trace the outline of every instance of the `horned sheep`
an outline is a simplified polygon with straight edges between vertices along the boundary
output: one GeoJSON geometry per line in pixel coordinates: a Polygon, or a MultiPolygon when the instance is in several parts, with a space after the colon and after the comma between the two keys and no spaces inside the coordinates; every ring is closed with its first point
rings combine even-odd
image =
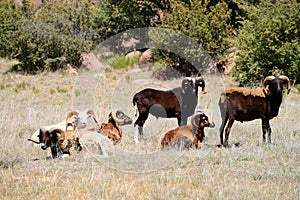
{"type": "Polygon", "coordinates": [[[269,120],[277,116],[282,100],[283,85],[287,85],[287,95],[290,91],[290,81],[288,77],[280,75],[282,76],[268,76],[264,79],[263,83],[263,87],[252,90],[245,88],[233,88],[225,89],[221,94],[219,101],[219,106],[221,114],[222,119],[222,123],[220,127],[220,137],[221,145],[228,146],[228,139],[231,128],[235,120],[243,122],[246,121],[251,121],[257,119],[262,119],[262,134],[263,142],[266,143],[266,132],[268,132],[268,142],[271,143],[271,129],[270,125],[269,120]],[[225,141],[223,141],[223,134],[224,130],[226,123],[227,125],[225,131],[225,141]]]}
{"type": "Polygon", "coordinates": [[[143,126],[148,117],[149,113],[156,117],[169,118],[177,118],[178,125],[187,125],[187,118],[193,114],[197,105],[198,99],[198,89],[199,85],[202,89],[202,92],[204,92],[205,86],[205,80],[201,77],[197,77],[194,85],[193,80],[190,76],[183,79],[181,87],[175,88],[172,90],[165,91],[149,88],[147,88],[135,94],[133,98],[133,104],[136,108],[139,114],[137,119],[134,124],[134,127],[138,126],[135,132],[135,142],[138,143],[138,137],[143,137],[143,126]]]}
{"type": "Polygon", "coordinates": [[[208,117],[202,112],[198,111],[192,116],[191,120],[191,124],[189,124],[184,126],[180,126],[175,129],[169,130],[164,136],[161,141],[162,148],[163,147],[172,146],[176,146],[180,148],[189,148],[193,146],[197,148],[201,146],[204,138],[205,138],[204,128],[207,127],[213,128],[215,126],[214,122],[210,121],[208,117]]]}

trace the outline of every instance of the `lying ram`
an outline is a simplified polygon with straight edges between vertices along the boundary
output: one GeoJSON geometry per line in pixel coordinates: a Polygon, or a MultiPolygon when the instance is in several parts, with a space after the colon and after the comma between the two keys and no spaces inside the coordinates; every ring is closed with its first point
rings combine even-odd
{"type": "Polygon", "coordinates": [[[40,144],[42,149],[45,150],[50,147],[51,151],[52,158],[63,157],[66,155],[70,155],[73,149],[73,152],[78,152],[82,150],[81,143],[80,145],[78,134],[76,131],[65,131],[56,128],[48,130],[41,128],[38,135],[39,141],[37,142],[34,141],[35,143],[40,144]]]}
{"type": "Polygon", "coordinates": [[[269,120],[277,116],[279,111],[280,106],[282,101],[282,96],[283,86],[287,84],[287,94],[289,94],[290,88],[290,79],[286,76],[267,76],[263,82],[263,88],[258,88],[255,90],[251,90],[244,88],[230,88],[221,93],[221,96],[219,101],[219,105],[222,119],[222,123],[220,127],[220,141],[223,146],[228,146],[228,139],[231,128],[235,120],[243,122],[244,121],[251,121],[257,119],[261,119],[262,121],[263,142],[265,143],[266,137],[266,132],[268,132],[268,142],[271,143],[271,129],[270,125],[269,120]],[[225,131],[225,140],[223,143],[223,131],[227,122],[227,125],[225,131]]]}
{"type": "MultiPolygon", "coordinates": [[[[94,127],[98,123],[96,119],[96,117],[93,111],[91,110],[86,110],[84,111],[70,111],[67,115],[66,120],[63,121],[57,124],[42,127],[43,129],[48,130],[54,129],[69,130],[75,130],[90,129],[94,127]],[[68,127],[72,127],[71,129],[68,127]]],[[[31,138],[28,139],[28,141],[32,141],[33,143],[37,143],[40,141],[39,140],[38,136],[40,132],[40,128],[32,134],[31,138]]]]}
{"type": "Polygon", "coordinates": [[[110,112],[109,116],[108,117],[108,122],[106,123],[99,123],[97,129],[96,127],[96,131],[106,136],[113,141],[114,144],[116,144],[120,142],[122,137],[122,130],[121,126],[130,124],[132,123],[132,119],[123,112],[118,110],[116,111],[110,112]]]}
{"type": "Polygon", "coordinates": [[[202,87],[202,92],[204,92],[205,82],[203,78],[199,77],[195,78],[195,84],[193,83],[193,79],[189,77],[185,77],[182,82],[182,86],[168,91],[164,91],[153,89],[148,88],[141,91],[135,94],[133,98],[133,104],[136,108],[139,114],[137,119],[134,124],[134,127],[138,126],[135,132],[135,142],[138,142],[138,137],[143,137],[143,126],[148,117],[149,113],[156,117],[169,118],[177,118],[178,125],[187,125],[187,118],[193,114],[197,105],[198,99],[198,86],[202,87]]]}
{"type": "Polygon", "coordinates": [[[74,149],[77,150],[77,145],[81,146],[79,142],[79,135],[82,136],[82,132],[87,133],[97,132],[102,134],[109,138],[115,144],[121,141],[122,133],[121,125],[132,124],[132,119],[126,115],[121,111],[114,111],[110,113],[108,118],[108,123],[98,123],[92,110],[82,112],[78,111],[72,111],[67,114],[66,121],[55,125],[46,126],[39,129],[27,140],[36,144],[40,144],[42,149],[46,149],[50,147],[52,156],[53,158],[58,157],[62,157],[60,155],[71,154],[70,150],[74,149]],[[69,130],[70,125],[73,129],[69,130]]]}
{"type": "Polygon", "coordinates": [[[161,143],[162,147],[173,146],[177,146],[183,148],[189,148],[193,146],[197,147],[201,146],[201,144],[205,136],[204,129],[205,127],[209,127],[213,128],[215,126],[213,122],[210,122],[207,116],[203,113],[199,111],[192,116],[191,120],[191,124],[183,126],[180,126],[175,129],[168,131],[164,136],[161,141],[161,143]]]}

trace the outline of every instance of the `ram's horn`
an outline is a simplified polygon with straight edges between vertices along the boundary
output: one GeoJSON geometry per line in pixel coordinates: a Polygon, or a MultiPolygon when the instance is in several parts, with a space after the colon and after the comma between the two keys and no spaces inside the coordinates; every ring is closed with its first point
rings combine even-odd
{"type": "Polygon", "coordinates": [[[195,127],[199,127],[199,122],[200,118],[199,118],[202,113],[203,115],[203,113],[199,111],[195,113],[194,113],[191,118],[191,122],[194,128],[195,127]]]}
{"type": "Polygon", "coordinates": [[[112,117],[116,122],[121,123],[123,122],[123,119],[121,119],[117,118],[117,112],[120,112],[118,111],[113,111],[110,113],[112,117]]]}
{"type": "Polygon", "coordinates": [[[282,79],[287,86],[287,93],[288,95],[291,89],[291,86],[290,81],[288,77],[284,75],[280,75],[279,78],[282,79]]]}
{"type": "Polygon", "coordinates": [[[96,117],[96,116],[93,110],[89,109],[88,111],[87,109],[87,115],[92,115],[90,116],[96,117]]]}
{"type": "Polygon", "coordinates": [[[267,88],[266,87],[269,83],[271,81],[275,79],[275,76],[268,76],[264,79],[263,84],[263,88],[267,88]]]}

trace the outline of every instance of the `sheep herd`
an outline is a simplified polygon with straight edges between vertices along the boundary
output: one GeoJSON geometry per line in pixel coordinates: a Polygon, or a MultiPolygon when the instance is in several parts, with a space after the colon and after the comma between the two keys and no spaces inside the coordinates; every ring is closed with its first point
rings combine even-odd
{"type": "MultiPolygon", "coordinates": [[[[134,123],[134,129],[133,137],[136,144],[143,139],[143,126],[150,114],[158,118],[177,118],[178,127],[168,131],[164,135],[160,141],[162,148],[173,147],[180,149],[200,148],[205,137],[204,128],[207,127],[213,128],[215,124],[206,114],[200,111],[195,111],[198,100],[198,88],[200,85],[202,93],[205,93],[205,81],[201,76],[194,79],[190,77],[186,77],[182,81],[181,87],[165,91],[148,88],[140,91],[133,96],[133,104],[136,109],[136,115],[137,119],[134,123]],[[187,118],[191,116],[191,124],[187,124],[187,118]]],[[[267,76],[263,82],[263,87],[252,90],[240,87],[226,89],[220,94],[219,105],[222,121],[219,131],[220,135],[220,142],[224,147],[228,147],[228,140],[230,131],[234,121],[251,121],[260,118],[262,122],[263,142],[266,143],[266,133],[268,133],[268,142],[271,143],[271,129],[269,120],[277,116],[282,101],[283,87],[287,85],[287,95],[290,90],[290,81],[288,76],[267,76]],[[222,136],[225,128],[225,140],[222,136]]],[[[99,123],[96,116],[92,110],[84,111],[72,111],[68,113],[65,120],[58,124],[43,127],[38,130],[27,140],[40,145],[43,150],[50,148],[52,157],[55,158],[67,156],[78,153],[84,149],[85,144],[82,143],[81,139],[84,133],[89,132],[97,133],[108,138],[114,146],[121,142],[122,136],[122,130],[121,126],[132,124],[133,120],[122,111],[116,110],[109,113],[108,118],[108,122],[99,123]]]]}

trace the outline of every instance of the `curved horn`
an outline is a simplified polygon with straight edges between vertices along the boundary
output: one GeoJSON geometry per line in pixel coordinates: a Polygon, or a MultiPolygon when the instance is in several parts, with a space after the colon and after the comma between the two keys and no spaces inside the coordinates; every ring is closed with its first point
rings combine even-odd
{"type": "Polygon", "coordinates": [[[71,111],[67,114],[66,121],[67,123],[68,121],[71,117],[75,115],[76,116],[78,116],[80,114],[76,111],[71,111]]]}
{"type": "Polygon", "coordinates": [[[266,87],[269,83],[271,81],[276,78],[274,77],[276,76],[268,76],[264,79],[263,84],[263,88],[267,88],[266,87]]]}
{"type": "Polygon", "coordinates": [[[199,126],[199,116],[204,113],[200,112],[202,111],[197,111],[197,112],[193,114],[191,118],[191,122],[193,126],[198,128],[199,126]]]}
{"type": "Polygon", "coordinates": [[[88,111],[87,109],[87,115],[92,115],[90,116],[96,117],[96,116],[93,110],[89,109],[88,111]]]}
{"type": "Polygon", "coordinates": [[[118,117],[116,115],[118,111],[113,111],[110,113],[112,117],[115,121],[119,123],[123,122],[123,119],[116,118],[118,117]]]}
{"type": "Polygon", "coordinates": [[[280,75],[279,78],[283,80],[286,85],[287,83],[287,93],[288,95],[291,89],[291,86],[290,81],[288,77],[284,75],[280,75]]]}
{"type": "Polygon", "coordinates": [[[90,117],[92,117],[95,123],[98,124],[98,122],[96,118],[96,116],[93,110],[89,109],[88,111],[87,109],[87,115],[90,117]]]}

